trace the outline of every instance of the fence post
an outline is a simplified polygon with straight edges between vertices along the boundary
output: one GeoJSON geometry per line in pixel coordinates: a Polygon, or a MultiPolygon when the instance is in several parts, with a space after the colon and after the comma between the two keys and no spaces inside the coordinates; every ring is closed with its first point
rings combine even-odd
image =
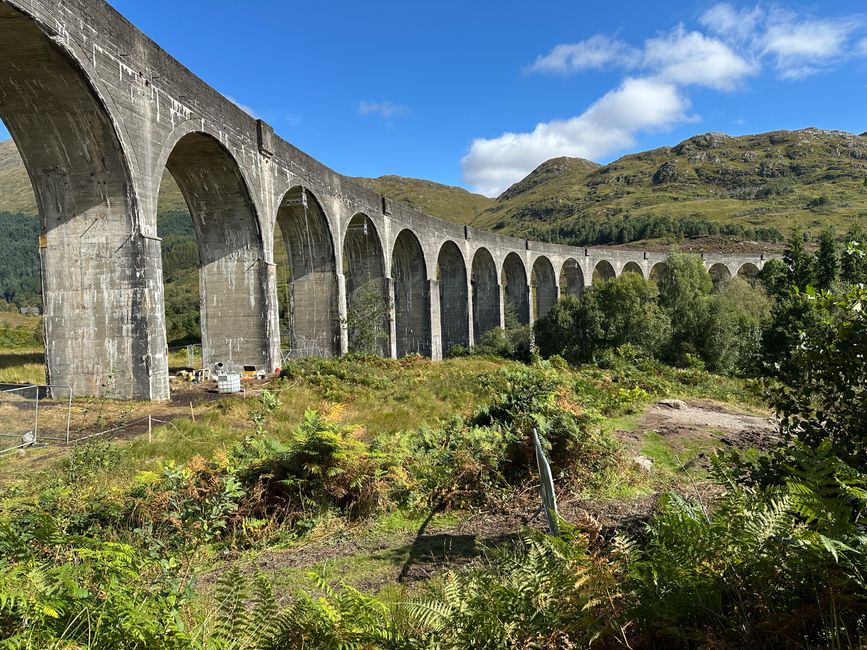
{"type": "Polygon", "coordinates": [[[152,443],[152,417],[149,413],[148,418],[148,438],[149,444],[152,443]]]}

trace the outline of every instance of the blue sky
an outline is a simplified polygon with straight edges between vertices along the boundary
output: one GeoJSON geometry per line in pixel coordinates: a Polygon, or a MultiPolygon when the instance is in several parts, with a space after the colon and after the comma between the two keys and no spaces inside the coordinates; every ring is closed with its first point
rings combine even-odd
{"type": "Polygon", "coordinates": [[[672,0],[594,3],[571,1],[536,2],[444,0],[435,3],[254,0],[110,0],[113,5],[195,73],[250,112],[270,122],[281,136],[340,172],[363,177],[393,173],[453,184],[495,195],[550,157],[569,154],[607,162],[625,153],[678,142],[694,134],[713,130],[736,134],[812,126],[858,132],[867,131],[867,9],[862,2],[825,1],[812,4],[685,3],[672,0]]]}

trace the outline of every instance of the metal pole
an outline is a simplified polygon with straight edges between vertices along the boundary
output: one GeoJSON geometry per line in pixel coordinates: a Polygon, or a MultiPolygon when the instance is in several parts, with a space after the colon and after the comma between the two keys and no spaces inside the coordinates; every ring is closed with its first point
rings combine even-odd
{"type": "Polygon", "coordinates": [[[73,398],[71,386],[67,386],[68,394],[67,424],[66,431],[66,443],[68,446],[70,439],[71,415],[72,396],[73,398]]]}
{"type": "Polygon", "coordinates": [[[36,445],[38,434],[39,401],[40,390],[38,386],[34,386],[36,393],[36,406],[34,426],[33,432],[34,434],[34,440],[33,444],[36,445]]]}

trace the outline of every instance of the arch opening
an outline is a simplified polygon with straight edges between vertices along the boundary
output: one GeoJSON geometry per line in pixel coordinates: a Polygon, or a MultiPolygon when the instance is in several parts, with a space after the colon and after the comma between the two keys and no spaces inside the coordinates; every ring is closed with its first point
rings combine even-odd
{"type": "Polygon", "coordinates": [[[724,283],[731,279],[731,272],[725,264],[721,263],[714,263],[708,271],[713,281],[714,289],[719,290],[724,283]]]}
{"type": "Polygon", "coordinates": [[[361,352],[389,356],[390,327],[388,282],[385,276],[385,265],[383,251],[377,231],[371,219],[363,214],[356,214],[349,223],[343,241],[343,272],[346,282],[347,315],[346,320],[349,352],[361,352]]]}
{"type": "Polygon", "coordinates": [[[7,127],[22,158],[34,192],[39,219],[39,252],[46,376],[48,383],[70,386],[76,395],[104,395],[121,398],[168,399],[168,375],[165,354],[165,333],[158,307],[162,301],[160,281],[160,244],[155,238],[141,237],[139,205],[124,149],[109,113],[95,87],[72,54],[28,16],[0,2],[0,118],[7,127]]]}
{"type": "Polygon", "coordinates": [[[278,311],[280,320],[281,352],[284,357],[333,357],[340,355],[340,320],[338,303],[339,297],[335,255],[332,236],[324,210],[314,194],[301,186],[288,191],[278,209],[274,235],[274,260],[277,270],[278,311]]]}
{"type": "Polygon", "coordinates": [[[504,262],[502,274],[502,281],[505,297],[504,305],[506,313],[506,327],[510,326],[509,320],[514,318],[518,324],[530,325],[530,314],[529,291],[526,269],[523,262],[517,254],[513,252],[507,255],[504,262]]]}
{"type": "Polygon", "coordinates": [[[660,282],[664,278],[666,271],[666,264],[663,262],[658,262],[652,266],[650,273],[650,279],[656,282],[660,282]]]}
{"type": "Polygon", "coordinates": [[[473,330],[475,342],[479,342],[484,334],[501,325],[500,292],[495,261],[490,252],[484,248],[480,248],[474,255],[472,266],[473,310],[473,330]]]}
{"type": "Polygon", "coordinates": [[[535,312],[535,317],[537,320],[545,316],[557,301],[558,297],[558,291],[556,279],[553,266],[549,259],[545,257],[539,257],[534,263],[532,271],[532,289],[535,312]]]}
{"type": "Polygon", "coordinates": [[[440,324],[443,356],[448,356],[455,345],[469,347],[469,302],[466,264],[459,248],[453,241],[447,241],[440,250],[437,263],[440,297],[440,324]]]}
{"type": "Polygon", "coordinates": [[[203,133],[191,133],[180,139],[169,155],[166,168],[178,185],[191,215],[199,259],[200,319],[204,367],[212,367],[218,363],[234,366],[252,366],[271,371],[270,349],[266,300],[267,268],[264,263],[262,241],[255,209],[238,164],[230,153],[212,137],[203,133]]]}
{"type": "Polygon", "coordinates": [[[413,354],[431,357],[430,289],[423,250],[416,236],[409,230],[403,230],[396,239],[392,255],[392,267],[391,271],[394,291],[395,337],[397,356],[402,357],[413,354]]]}
{"type": "Polygon", "coordinates": [[[644,274],[639,264],[633,261],[630,261],[624,265],[621,274],[632,273],[640,275],[643,279],[644,274]]]}
{"type": "Polygon", "coordinates": [[[592,283],[596,285],[604,281],[614,279],[616,275],[614,268],[610,262],[606,260],[600,260],[595,266],[592,279],[592,283]]]}
{"type": "Polygon", "coordinates": [[[561,270],[560,277],[560,287],[561,295],[579,298],[582,294],[584,289],[584,280],[583,273],[578,262],[574,259],[570,258],[565,261],[561,270]]]}
{"type": "Polygon", "coordinates": [[[756,264],[749,262],[742,265],[739,269],[737,275],[748,281],[751,285],[755,285],[758,280],[760,270],[756,264]]]}

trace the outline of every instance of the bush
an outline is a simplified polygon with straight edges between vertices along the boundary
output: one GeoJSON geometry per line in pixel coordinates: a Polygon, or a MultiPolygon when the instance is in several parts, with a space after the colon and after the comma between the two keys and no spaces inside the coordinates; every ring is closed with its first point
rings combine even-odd
{"type": "Polygon", "coordinates": [[[472,354],[484,356],[495,356],[527,363],[531,360],[531,331],[528,326],[516,325],[506,330],[497,327],[485,333],[480,340],[471,350],[472,354]]]}
{"type": "Polygon", "coordinates": [[[532,439],[533,428],[537,429],[541,440],[548,453],[554,472],[569,481],[594,480],[616,459],[616,444],[610,436],[601,432],[597,425],[602,419],[599,413],[577,406],[570,389],[554,371],[531,367],[505,369],[488,377],[486,385],[493,397],[489,405],[477,411],[472,422],[477,426],[492,427],[511,437],[502,472],[511,484],[520,483],[535,471],[535,455],[532,439]]]}

